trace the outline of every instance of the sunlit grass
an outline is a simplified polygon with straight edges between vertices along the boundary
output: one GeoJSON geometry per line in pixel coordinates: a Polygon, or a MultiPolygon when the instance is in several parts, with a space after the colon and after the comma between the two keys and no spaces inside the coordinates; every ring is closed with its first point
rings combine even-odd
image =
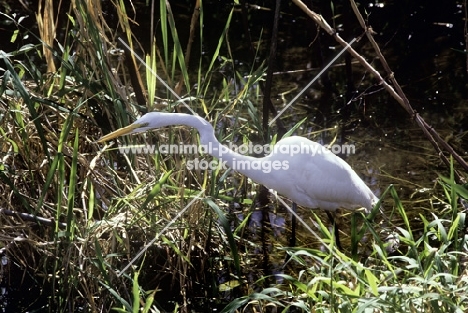
{"type": "MultiPolygon", "coordinates": [[[[54,312],[68,311],[70,307],[80,307],[95,311],[104,306],[120,311],[149,310],[158,291],[158,278],[169,277],[164,286],[183,290],[186,297],[199,288],[186,284],[194,275],[216,282],[218,268],[232,269],[235,276],[241,275],[240,260],[235,235],[231,229],[230,219],[219,205],[221,199],[239,199],[226,191],[227,178],[223,172],[211,174],[207,171],[187,172],[185,156],[155,155],[120,155],[116,149],[108,147],[102,152],[94,142],[103,132],[125,125],[144,111],[153,109],[153,101],[157,96],[154,72],[158,71],[158,63],[164,65],[163,75],[168,82],[177,82],[176,75],[180,75],[188,93],[192,87],[172,12],[162,3],[166,19],[160,24],[163,35],[163,60],[158,58],[157,46],[153,45],[146,82],[150,103],[133,105],[134,99],[126,81],[127,69],[109,51],[112,33],[102,16],[99,6],[89,6],[87,2],[77,0],[74,14],[68,17],[69,27],[73,30],[65,40],[65,46],[53,51],[58,72],[51,74],[55,79],[44,80],[38,75],[33,88],[25,86],[25,74],[37,69],[33,62],[14,63],[9,57],[3,56],[8,69],[3,78],[2,97],[8,100],[9,112],[2,120],[1,129],[11,155],[4,159],[1,178],[20,205],[11,208],[56,221],[56,228],[41,227],[33,234],[39,244],[33,248],[42,256],[27,265],[49,279],[43,293],[50,294],[50,304],[54,312]],[[194,196],[202,190],[207,190],[171,227],[161,234],[162,230],[194,196]],[[161,236],[128,271],[122,271],[144,245],[154,238],[156,233],[161,236]],[[149,291],[144,290],[138,279],[143,281],[149,291]],[[20,155],[24,157],[25,164],[18,163],[20,155]],[[156,257],[163,263],[152,265],[156,257]],[[160,274],[152,270],[153,265],[159,268],[160,274]],[[73,43],[75,56],[69,55],[73,43]],[[175,46],[169,48],[169,36],[175,46]],[[49,242],[46,249],[40,241],[49,242]],[[87,299],[85,304],[75,299],[87,299]],[[98,296],[102,289],[108,291],[98,296]]],[[[218,118],[218,97],[207,100],[197,99],[203,91],[207,96],[214,62],[209,71],[200,59],[196,77],[199,87],[192,96],[192,108],[208,117],[218,118]]],[[[195,132],[174,128],[165,135],[147,134],[146,140],[158,139],[170,143],[198,141],[195,132]]],[[[116,9],[130,45],[135,47],[124,7],[116,9]]],[[[232,85],[227,85],[217,96],[228,100],[232,95],[232,85]]],[[[186,302],[187,298],[176,296],[172,302],[186,302]]],[[[123,139],[127,142],[139,141],[142,137],[123,139]]],[[[246,84],[246,90],[253,85],[253,81],[246,84]]],[[[219,58],[218,51],[211,59],[219,58]]],[[[37,51],[23,51],[29,55],[37,51]]],[[[168,104],[177,105],[168,98],[168,104]]],[[[242,110],[240,101],[236,108],[242,110]]],[[[229,120],[222,123],[238,123],[229,120]]],[[[155,307],[167,307],[166,303],[155,307]]],[[[247,98],[245,91],[241,98],[247,98]]]]}
{"type": "MultiPolygon", "coordinates": [[[[258,84],[265,70],[262,65],[251,69],[248,75],[233,70],[220,79],[218,71],[236,67],[228,36],[235,11],[233,7],[220,30],[218,44],[210,56],[204,58],[200,50],[196,62],[190,63],[179,37],[180,27],[166,1],[160,1],[160,43],[153,38],[146,60],[148,68],[136,72],[145,83],[147,102],[138,104],[128,77],[134,59],[123,61],[123,55],[109,53],[118,47],[117,34],[107,23],[100,7],[80,0],[65,18],[69,32],[57,47],[45,46],[53,53],[56,73],[43,73],[36,60],[42,61],[41,46],[26,46],[20,51],[2,56],[6,68],[0,88],[2,104],[0,127],[2,158],[0,177],[2,184],[1,206],[12,210],[49,219],[54,227],[2,215],[1,248],[7,247],[9,256],[43,280],[40,285],[49,302],[49,311],[131,312],[186,309],[197,299],[215,298],[214,304],[225,307],[224,311],[261,310],[277,306],[281,310],[294,307],[307,312],[356,312],[368,310],[387,312],[420,311],[449,312],[466,310],[466,244],[464,234],[465,214],[460,208],[460,199],[468,196],[463,186],[455,184],[453,176],[441,179],[445,210],[441,214],[419,215],[423,230],[415,229],[397,192],[391,188],[384,198],[394,205],[393,217],[403,222],[397,225],[377,225],[379,210],[367,217],[356,215],[351,218],[353,232],[349,236],[351,251],[341,252],[335,249],[330,230],[318,215],[312,214],[322,245],[288,248],[279,240],[270,246],[268,253],[290,255],[286,268],[273,278],[259,270],[263,249],[257,230],[249,224],[253,209],[257,208],[258,186],[232,171],[188,170],[185,163],[194,158],[212,159],[208,155],[120,154],[116,145],[137,143],[164,144],[196,143],[199,137],[194,130],[178,127],[125,138],[104,147],[94,143],[101,135],[129,123],[144,112],[153,110],[182,111],[188,109],[172,93],[160,87],[152,73],[158,73],[192,109],[215,125],[220,142],[250,143],[261,130],[258,84]],[[400,241],[399,249],[390,253],[381,233],[392,226],[400,241]],[[159,296],[169,289],[175,294],[159,296]],[[321,250],[324,243],[330,250],[321,250]]],[[[115,11],[124,36],[131,47],[139,47],[131,31],[130,11],[120,2],[115,11]]],[[[306,119],[301,117],[291,131],[305,131],[306,119]]],[[[202,9],[194,18],[202,26],[205,17],[202,9]]],[[[203,42],[204,30],[198,25],[197,39],[203,42]]]]}
{"type": "MultiPolygon", "coordinates": [[[[446,203],[452,208],[446,217],[439,217],[434,214],[428,219],[421,215],[424,225],[424,230],[421,236],[416,237],[406,216],[406,212],[393,188],[390,191],[404,225],[395,227],[399,242],[396,250],[389,251],[375,242],[368,257],[355,260],[336,250],[329,253],[314,249],[290,249],[291,260],[301,271],[290,274],[277,274],[276,278],[283,278],[285,283],[233,300],[222,312],[232,312],[249,307],[260,311],[272,306],[284,311],[293,307],[309,312],[359,312],[369,310],[373,312],[465,312],[468,306],[466,292],[468,288],[467,270],[463,265],[468,256],[466,250],[466,235],[456,236],[465,226],[465,213],[460,208],[460,200],[466,199],[467,190],[460,185],[455,184],[453,179],[441,178],[441,182],[447,195],[446,203]],[[452,216],[453,211],[458,212],[452,216]]],[[[365,223],[366,230],[374,234],[378,233],[372,223],[365,223]]]]}

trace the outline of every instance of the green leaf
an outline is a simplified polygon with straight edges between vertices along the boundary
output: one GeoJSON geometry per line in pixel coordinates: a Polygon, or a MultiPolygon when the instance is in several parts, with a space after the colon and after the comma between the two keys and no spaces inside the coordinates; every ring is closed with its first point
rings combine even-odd
{"type": "Polygon", "coordinates": [[[146,207],[156,196],[156,195],[160,193],[162,185],[165,184],[168,178],[172,173],[172,170],[170,170],[155,184],[150,192],[142,205],[142,209],[146,208],[146,207]]]}
{"type": "Polygon", "coordinates": [[[371,293],[375,296],[378,296],[378,280],[377,278],[370,270],[366,269],[364,271],[367,281],[369,285],[371,293]]]}
{"type": "MultiPolygon", "coordinates": [[[[70,240],[73,240],[74,230],[74,223],[75,221],[74,216],[75,194],[75,188],[77,181],[77,173],[78,153],[79,131],[77,127],[75,134],[75,139],[73,149],[73,153],[70,172],[69,177],[69,183],[67,191],[68,192],[67,223],[67,229],[70,234],[70,240]]],[[[71,118],[74,115],[70,115],[71,118]]],[[[69,119],[72,120],[72,118],[69,119]]]]}
{"type": "Polygon", "coordinates": [[[138,271],[135,271],[134,274],[132,286],[132,296],[133,300],[132,307],[133,308],[132,312],[134,313],[138,313],[140,305],[140,296],[138,279],[139,273],[138,271]]]}
{"type": "Polygon", "coordinates": [[[240,279],[241,276],[241,272],[239,256],[237,248],[237,244],[234,238],[231,228],[230,224],[223,211],[210,199],[205,199],[206,203],[213,209],[218,216],[219,222],[223,228],[228,239],[229,246],[231,250],[231,254],[233,258],[235,268],[240,279]]]}

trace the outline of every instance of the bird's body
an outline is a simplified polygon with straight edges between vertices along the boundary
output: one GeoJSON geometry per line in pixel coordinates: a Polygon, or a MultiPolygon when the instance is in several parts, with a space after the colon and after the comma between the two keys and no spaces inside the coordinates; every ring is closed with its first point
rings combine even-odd
{"type": "Polygon", "coordinates": [[[179,113],[167,113],[154,112],[146,114],[127,127],[118,130],[101,138],[97,142],[103,142],[122,135],[145,131],[150,129],[174,125],[184,125],[196,128],[200,135],[200,144],[212,148],[207,152],[257,183],[262,184],[295,202],[306,207],[333,211],[339,208],[351,209],[364,208],[368,211],[377,203],[378,199],[346,162],[332,153],[320,144],[298,136],[293,136],[283,139],[276,143],[270,154],[262,158],[257,158],[236,153],[220,143],[215,136],[213,127],[201,117],[179,113]],[[298,147],[303,149],[298,152],[298,147]]]}
{"type": "Polygon", "coordinates": [[[368,212],[378,200],[369,188],[343,159],[338,157],[322,145],[299,136],[293,136],[280,140],[276,145],[278,152],[282,149],[278,147],[284,145],[290,146],[294,145],[308,148],[309,153],[289,155],[279,153],[267,155],[264,160],[281,160],[287,158],[289,169],[272,172],[272,177],[265,177],[265,181],[258,181],[300,205],[311,208],[319,208],[324,210],[333,211],[339,208],[352,209],[364,207],[368,212]]]}

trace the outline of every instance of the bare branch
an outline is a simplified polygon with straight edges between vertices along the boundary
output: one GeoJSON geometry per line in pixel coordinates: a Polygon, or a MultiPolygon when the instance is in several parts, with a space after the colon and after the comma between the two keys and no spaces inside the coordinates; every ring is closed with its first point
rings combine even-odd
{"type": "MultiPolygon", "coordinates": [[[[364,29],[367,37],[377,54],[387,74],[388,80],[392,83],[390,84],[382,78],[381,74],[376,70],[358,53],[344,41],[334,29],[326,22],[322,16],[312,11],[300,0],[291,0],[329,34],[334,37],[337,42],[344,47],[347,47],[347,51],[360,62],[361,65],[372,74],[391,96],[403,107],[422,130],[425,135],[430,141],[444,163],[448,166],[450,165],[448,158],[443,153],[441,146],[452,155],[455,160],[468,172],[468,163],[456,153],[452,147],[438,135],[434,128],[427,124],[424,120],[412,107],[396,79],[385,58],[382,54],[378,45],[374,40],[372,28],[368,27],[359,11],[355,2],[351,0],[351,5],[355,14],[359,22],[364,29]]],[[[458,182],[463,181],[462,175],[455,171],[458,182]]]]}

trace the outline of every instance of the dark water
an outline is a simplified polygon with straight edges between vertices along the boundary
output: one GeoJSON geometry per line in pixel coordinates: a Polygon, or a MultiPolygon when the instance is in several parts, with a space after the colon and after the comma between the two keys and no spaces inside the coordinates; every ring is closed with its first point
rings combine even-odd
{"type": "Polygon", "coordinates": [[[23,266],[15,261],[15,260],[4,255],[1,257],[0,274],[0,312],[38,312],[45,311],[48,306],[48,294],[42,294],[45,286],[41,277],[37,277],[23,266]]]}

